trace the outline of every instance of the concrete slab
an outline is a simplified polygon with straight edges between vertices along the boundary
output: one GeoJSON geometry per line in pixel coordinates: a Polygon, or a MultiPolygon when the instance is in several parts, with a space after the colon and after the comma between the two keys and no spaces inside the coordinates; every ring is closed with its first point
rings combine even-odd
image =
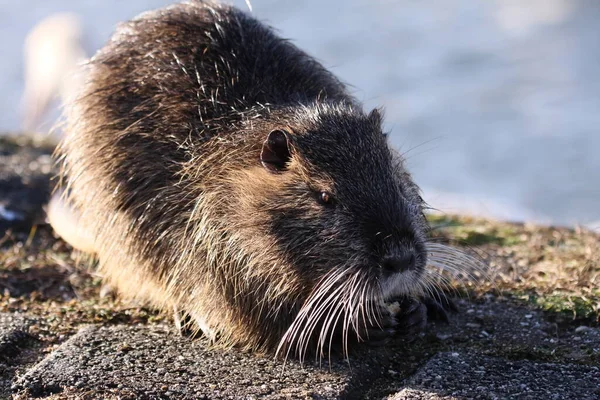
{"type": "Polygon", "coordinates": [[[309,365],[301,366],[291,361],[283,368],[281,362],[268,358],[263,358],[235,352],[208,350],[202,341],[195,341],[180,337],[164,326],[142,327],[123,326],[107,327],[88,326],[81,330],[18,380],[13,388],[18,394],[36,397],[46,396],[58,393],[93,392],[95,396],[114,395],[123,398],[209,398],[213,399],[230,398],[306,398],[333,399],[344,397],[365,379],[372,368],[365,359],[360,365],[354,364],[351,372],[342,361],[330,369],[309,365]]]}
{"type": "Polygon", "coordinates": [[[600,367],[596,366],[572,364],[541,363],[524,360],[513,361],[507,359],[462,353],[444,352],[437,355],[428,361],[405,385],[411,391],[403,391],[389,398],[395,400],[418,399],[449,399],[453,398],[480,399],[509,399],[538,400],[542,399],[557,400],[567,399],[596,400],[600,398],[600,367]],[[415,391],[423,393],[421,397],[415,396],[415,391]]]}
{"type": "Polygon", "coordinates": [[[15,314],[0,313],[0,398],[4,398],[8,397],[12,380],[18,367],[23,363],[23,358],[20,356],[22,351],[35,343],[34,337],[28,333],[28,328],[33,322],[31,319],[15,314]]]}
{"type": "Polygon", "coordinates": [[[16,355],[25,347],[32,342],[33,338],[28,332],[28,327],[34,322],[30,319],[16,314],[0,313],[0,363],[6,364],[10,364],[16,355]]]}

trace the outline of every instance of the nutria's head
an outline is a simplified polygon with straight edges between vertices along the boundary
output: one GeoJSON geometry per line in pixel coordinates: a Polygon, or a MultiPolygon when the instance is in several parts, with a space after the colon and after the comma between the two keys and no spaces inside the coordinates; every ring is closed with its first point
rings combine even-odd
{"type": "Polygon", "coordinates": [[[356,268],[362,270],[380,285],[383,297],[410,293],[417,283],[426,261],[424,241],[425,222],[422,211],[422,202],[417,188],[404,168],[400,158],[390,150],[386,136],[382,131],[380,114],[376,110],[367,115],[345,107],[318,107],[313,109],[305,108],[298,111],[297,120],[305,123],[271,131],[264,142],[261,154],[262,166],[279,182],[278,191],[255,211],[265,213],[266,223],[278,246],[284,249],[292,264],[301,273],[317,278],[336,269],[356,268]]]}
{"type": "MultiPolygon", "coordinates": [[[[245,277],[257,273],[270,282],[265,283],[264,296],[276,293],[285,287],[286,297],[295,301],[298,308],[302,307],[288,331],[289,342],[294,329],[305,332],[313,314],[322,319],[334,312],[340,314],[349,313],[348,324],[356,324],[361,312],[364,319],[376,319],[377,306],[393,296],[417,294],[421,288],[421,279],[427,259],[425,244],[427,224],[422,211],[423,202],[400,157],[390,149],[386,135],[382,131],[380,112],[376,110],[367,115],[350,105],[314,105],[270,112],[267,122],[252,122],[251,127],[256,143],[248,145],[244,153],[248,155],[247,166],[234,172],[226,202],[230,204],[228,216],[231,249],[238,243],[248,252],[259,256],[252,267],[243,267],[245,277]]],[[[318,325],[314,320],[316,333],[323,334],[318,325]]]]}

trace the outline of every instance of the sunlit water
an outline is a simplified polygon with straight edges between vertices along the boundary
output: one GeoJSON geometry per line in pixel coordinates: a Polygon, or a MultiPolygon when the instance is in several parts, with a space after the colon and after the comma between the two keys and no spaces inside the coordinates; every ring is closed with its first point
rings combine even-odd
{"type": "MultiPolygon", "coordinates": [[[[384,106],[393,143],[407,154],[409,166],[430,204],[446,212],[466,212],[516,220],[532,220],[546,223],[569,224],[579,223],[600,228],[600,24],[600,2],[593,0],[469,0],[311,1],[251,0],[254,14],[277,28],[282,34],[319,59],[352,87],[353,92],[367,107],[384,106]]],[[[131,17],[141,11],[168,4],[161,0],[93,1],[41,0],[21,2],[3,0],[0,4],[0,35],[3,58],[0,62],[0,130],[16,130],[19,126],[18,101],[22,91],[22,44],[27,31],[43,17],[57,11],[75,11],[83,17],[86,31],[86,46],[91,53],[103,44],[118,21],[131,17]]],[[[238,6],[248,9],[244,1],[235,1],[238,6]]]]}

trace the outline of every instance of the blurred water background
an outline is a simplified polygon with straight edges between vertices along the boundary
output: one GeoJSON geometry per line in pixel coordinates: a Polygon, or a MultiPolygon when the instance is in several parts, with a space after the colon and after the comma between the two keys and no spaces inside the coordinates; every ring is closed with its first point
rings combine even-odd
{"type": "MultiPolygon", "coordinates": [[[[254,15],[277,28],[280,33],[317,58],[352,87],[353,94],[368,107],[384,106],[392,143],[406,153],[409,166],[429,203],[444,212],[459,212],[511,220],[567,225],[580,224],[600,229],[600,0],[347,0],[341,1],[251,0],[254,15]]],[[[91,1],[48,0],[0,1],[0,131],[17,131],[21,125],[19,101],[24,88],[23,44],[28,31],[43,18],[58,11],[71,11],[80,15],[83,22],[85,48],[90,55],[107,40],[116,23],[143,11],[172,3],[164,0],[91,1]]],[[[248,11],[244,0],[235,0],[234,4],[248,11]]]]}

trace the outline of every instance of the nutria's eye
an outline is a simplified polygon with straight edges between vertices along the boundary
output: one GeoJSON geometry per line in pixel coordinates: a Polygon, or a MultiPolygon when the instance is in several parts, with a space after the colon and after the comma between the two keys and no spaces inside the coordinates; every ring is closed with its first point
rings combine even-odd
{"type": "Polygon", "coordinates": [[[333,205],[334,203],[334,196],[327,192],[320,192],[318,195],[318,200],[321,204],[326,205],[333,205]]]}

